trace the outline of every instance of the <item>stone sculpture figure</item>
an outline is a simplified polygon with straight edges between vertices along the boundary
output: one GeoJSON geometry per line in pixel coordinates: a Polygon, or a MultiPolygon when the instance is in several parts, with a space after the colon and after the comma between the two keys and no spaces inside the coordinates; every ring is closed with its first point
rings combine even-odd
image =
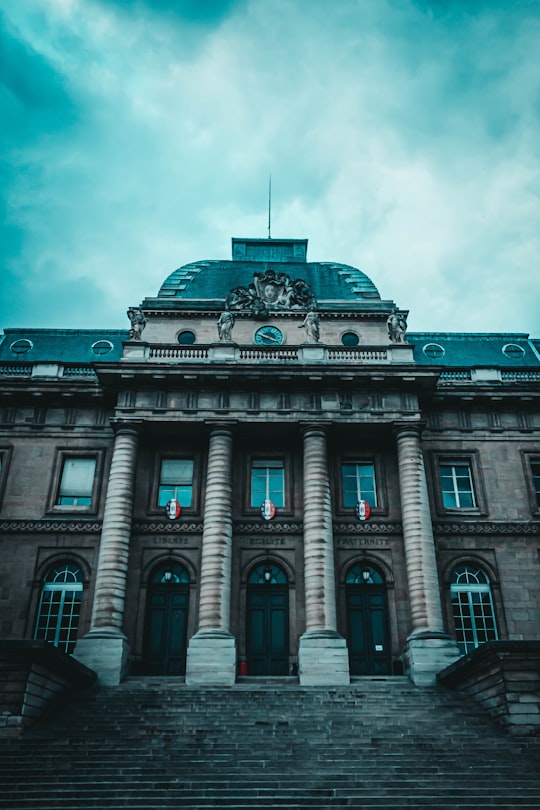
{"type": "Polygon", "coordinates": [[[407,325],[406,316],[401,313],[394,312],[387,318],[387,325],[389,340],[394,343],[406,343],[406,335],[407,325]]]}
{"type": "Polygon", "coordinates": [[[131,324],[129,335],[129,340],[142,340],[141,336],[147,322],[147,320],[144,314],[140,308],[131,308],[126,312],[131,324]]]}
{"type": "Polygon", "coordinates": [[[232,329],[235,323],[235,319],[232,313],[226,310],[221,313],[218,323],[217,323],[219,340],[222,342],[232,342],[232,329]]]}
{"type": "Polygon", "coordinates": [[[313,311],[309,311],[306,316],[302,324],[299,325],[299,328],[305,328],[306,330],[307,342],[314,343],[318,343],[320,336],[320,322],[319,315],[313,311]]]}

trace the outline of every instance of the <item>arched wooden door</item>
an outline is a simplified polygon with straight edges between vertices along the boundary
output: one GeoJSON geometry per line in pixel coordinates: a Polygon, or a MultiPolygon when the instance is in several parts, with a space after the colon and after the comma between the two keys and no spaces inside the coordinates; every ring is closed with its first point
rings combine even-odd
{"type": "Polygon", "coordinates": [[[271,564],[261,564],[254,569],[249,576],[247,585],[246,636],[246,654],[248,675],[259,676],[273,676],[288,675],[289,653],[289,592],[286,574],[279,566],[271,564]]]}
{"type": "Polygon", "coordinates": [[[384,675],[391,674],[391,654],[388,628],[387,591],[384,579],[380,572],[368,565],[355,565],[349,571],[346,578],[346,601],[348,632],[349,664],[351,675],[384,675]]]}
{"type": "Polygon", "coordinates": [[[148,587],[146,620],[143,657],[143,669],[146,674],[157,675],[185,675],[186,646],[189,599],[189,575],[186,569],[178,564],[159,566],[151,575],[148,587]]]}

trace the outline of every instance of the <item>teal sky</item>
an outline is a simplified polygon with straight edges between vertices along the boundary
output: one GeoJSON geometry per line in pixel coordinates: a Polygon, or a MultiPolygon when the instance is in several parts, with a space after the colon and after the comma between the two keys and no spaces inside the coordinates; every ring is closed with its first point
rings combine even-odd
{"type": "Polygon", "coordinates": [[[127,327],[126,308],[157,292],[164,278],[178,266],[199,259],[230,258],[230,238],[267,236],[268,174],[273,173],[272,237],[309,238],[308,259],[353,264],[368,274],[383,295],[409,311],[412,330],[540,332],[540,0],[80,0],[19,0],[3,4],[0,21],[1,268],[0,327],[127,327]]]}

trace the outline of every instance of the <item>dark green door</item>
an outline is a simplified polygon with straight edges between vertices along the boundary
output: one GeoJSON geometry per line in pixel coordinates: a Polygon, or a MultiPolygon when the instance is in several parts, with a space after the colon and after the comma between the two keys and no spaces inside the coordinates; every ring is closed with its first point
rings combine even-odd
{"type": "Polygon", "coordinates": [[[274,585],[248,586],[247,599],[247,615],[246,652],[248,675],[264,675],[275,676],[288,675],[288,589],[274,585]]]}
{"type": "Polygon", "coordinates": [[[144,650],[144,673],[155,675],[183,675],[185,671],[187,624],[189,601],[189,585],[183,584],[177,572],[184,573],[178,565],[170,573],[158,571],[149,587],[144,650]]]}
{"type": "Polygon", "coordinates": [[[382,584],[361,584],[347,585],[346,593],[347,607],[349,659],[351,675],[386,675],[391,673],[391,660],[389,643],[386,588],[382,584]]]}

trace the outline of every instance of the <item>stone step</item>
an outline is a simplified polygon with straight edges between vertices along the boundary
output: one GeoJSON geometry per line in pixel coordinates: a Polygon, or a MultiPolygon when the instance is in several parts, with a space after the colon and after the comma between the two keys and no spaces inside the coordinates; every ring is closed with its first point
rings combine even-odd
{"type": "Polygon", "coordinates": [[[147,810],[268,807],[297,808],[473,807],[540,808],[540,740],[517,741],[511,738],[473,704],[439,688],[419,690],[404,678],[366,679],[347,688],[303,688],[287,679],[280,683],[245,682],[228,689],[193,689],[175,679],[131,678],[117,689],[96,689],[65,703],[61,711],[19,739],[0,740],[0,809],[85,810],[92,808],[147,810]]]}

